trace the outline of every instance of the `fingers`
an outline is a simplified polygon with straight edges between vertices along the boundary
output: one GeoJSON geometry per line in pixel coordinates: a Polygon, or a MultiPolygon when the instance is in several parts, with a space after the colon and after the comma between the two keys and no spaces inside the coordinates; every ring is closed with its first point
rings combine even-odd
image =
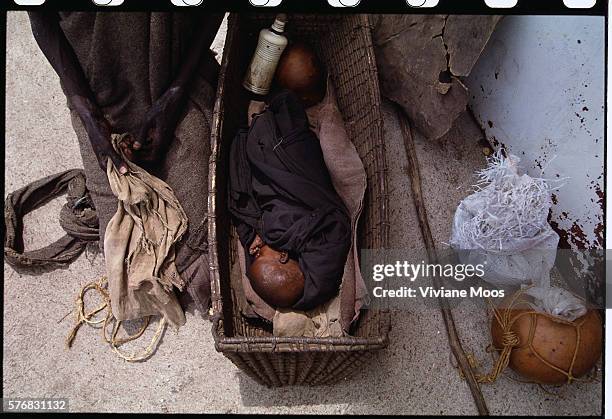
{"type": "Polygon", "coordinates": [[[135,137],[130,137],[130,141],[127,143],[129,151],[138,151],[142,149],[143,145],[143,141],[135,137]]]}
{"type": "Polygon", "coordinates": [[[154,137],[155,133],[156,123],[155,119],[150,119],[143,124],[137,137],[133,145],[136,150],[140,149],[145,146],[153,142],[154,137]]]}
{"type": "Polygon", "coordinates": [[[263,245],[263,240],[258,236],[260,235],[256,235],[253,241],[249,247],[249,253],[252,255],[256,254],[263,245]]]}
{"type": "Polygon", "coordinates": [[[113,150],[110,154],[109,156],[115,167],[119,172],[120,174],[124,175],[128,172],[128,168],[127,165],[119,155],[113,150]]]}
{"type": "Polygon", "coordinates": [[[129,136],[124,138],[121,142],[118,143],[122,156],[128,160],[140,164],[145,163],[153,159],[155,148],[153,142],[149,141],[143,145],[134,137],[129,136]]]}
{"type": "Polygon", "coordinates": [[[127,159],[131,161],[135,160],[134,159],[134,154],[131,146],[128,141],[123,141],[118,144],[122,154],[127,159]]]}
{"type": "Polygon", "coordinates": [[[148,144],[144,146],[137,150],[133,147],[128,149],[124,154],[129,160],[141,165],[154,162],[157,157],[154,147],[148,144]]]}
{"type": "Polygon", "coordinates": [[[160,146],[160,136],[155,122],[149,122],[142,127],[137,138],[130,145],[132,154],[134,158],[129,160],[137,162],[139,164],[153,164],[159,159],[161,151],[160,146]]]}
{"type": "Polygon", "coordinates": [[[111,139],[111,127],[107,120],[103,118],[92,118],[90,114],[84,121],[92,147],[102,170],[106,173],[109,158],[121,175],[128,173],[128,167],[126,163],[113,147],[111,139]]]}

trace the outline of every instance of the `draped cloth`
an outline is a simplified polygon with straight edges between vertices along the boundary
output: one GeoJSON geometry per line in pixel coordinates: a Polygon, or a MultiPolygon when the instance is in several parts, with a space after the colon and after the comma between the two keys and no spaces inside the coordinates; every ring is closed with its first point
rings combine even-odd
{"type": "MultiPolygon", "coordinates": [[[[187,217],[173,191],[166,183],[128,161],[129,171],[125,176],[120,174],[109,159],[107,170],[110,187],[118,200],[117,209],[106,228],[104,246],[109,292],[113,316],[121,321],[136,319],[161,313],[170,325],[177,327],[185,323],[185,316],[173,290],[174,285],[181,291],[185,285],[178,272],[175,263],[175,244],[187,231],[187,217]]],[[[115,135],[113,139],[113,144],[118,151],[117,144],[126,137],[115,135]]]]}
{"type": "Polygon", "coordinates": [[[86,179],[83,170],[73,169],[37,180],[9,194],[5,199],[4,224],[4,251],[5,261],[17,271],[32,273],[40,270],[44,271],[65,267],[73,261],[90,245],[98,241],[98,219],[85,184],[86,179]],[[28,251],[24,249],[23,229],[24,225],[24,216],[64,193],[67,195],[66,202],[62,208],[59,217],[60,224],[66,233],[62,238],[39,249],[28,251]]]}

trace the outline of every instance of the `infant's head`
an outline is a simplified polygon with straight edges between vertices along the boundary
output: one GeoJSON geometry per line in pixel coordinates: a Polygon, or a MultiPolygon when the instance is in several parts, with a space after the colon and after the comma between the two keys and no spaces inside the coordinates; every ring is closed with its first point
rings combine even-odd
{"type": "Polygon", "coordinates": [[[279,252],[266,245],[257,237],[248,251],[255,257],[247,273],[254,291],[267,303],[271,306],[277,308],[286,308],[290,307],[300,299],[304,290],[304,276],[296,260],[290,259],[286,252],[279,252]]]}

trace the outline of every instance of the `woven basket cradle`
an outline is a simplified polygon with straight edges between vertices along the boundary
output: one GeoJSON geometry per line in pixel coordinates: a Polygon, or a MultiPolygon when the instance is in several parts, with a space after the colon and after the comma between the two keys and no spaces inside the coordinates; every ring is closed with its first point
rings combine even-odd
{"type": "MultiPolygon", "coordinates": [[[[375,351],[387,347],[390,325],[389,312],[385,310],[369,310],[362,313],[352,336],[335,338],[273,337],[269,327],[246,319],[241,314],[230,283],[231,260],[235,251],[235,244],[227,203],[228,163],[229,146],[241,124],[246,122],[249,99],[241,83],[250,58],[254,50],[259,30],[270,25],[275,15],[230,15],[213,117],[209,182],[209,244],[213,307],[213,334],[217,351],[221,352],[250,377],[266,386],[330,384],[346,378],[361,365],[375,351]]],[[[368,18],[364,15],[332,16],[290,15],[287,30],[288,38],[304,40],[314,47],[324,62],[336,91],[338,104],[348,132],[364,164],[367,175],[367,192],[360,224],[358,241],[361,248],[377,249],[386,248],[388,241],[387,194],[385,174],[385,160],[378,80],[368,18]]]]}

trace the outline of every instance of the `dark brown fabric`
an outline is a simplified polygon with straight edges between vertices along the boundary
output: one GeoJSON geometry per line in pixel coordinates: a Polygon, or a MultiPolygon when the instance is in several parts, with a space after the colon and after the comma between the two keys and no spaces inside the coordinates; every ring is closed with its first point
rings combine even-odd
{"type": "MultiPolygon", "coordinates": [[[[347,255],[351,245],[351,221],[346,207],[334,188],[324,160],[319,140],[309,127],[306,113],[298,97],[290,90],[283,90],[270,99],[269,105],[264,112],[252,120],[251,127],[239,130],[231,145],[230,156],[229,209],[244,249],[250,246],[256,234],[273,249],[286,252],[296,259],[304,276],[304,290],[302,296],[291,308],[298,310],[310,310],[328,301],[338,293],[347,255]]],[[[245,254],[248,271],[254,259],[252,255],[245,254]]]]}
{"type": "MultiPolygon", "coordinates": [[[[333,186],[345,205],[351,217],[352,235],[352,246],[345,264],[339,295],[327,303],[307,312],[288,310],[276,310],[270,306],[255,293],[246,274],[246,262],[243,248],[238,242],[237,249],[242,281],[232,278],[232,284],[242,314],[248,317],[260,316],[273,323],[273,334],[279,336],[308,336],[315,337],[342,336],[349,331],[351,324],[357,320],[360,312],[367,299],[367,291],[360,271],[356,239],[358,222],[362,209],[367,182],[363,164],[345,129],[343,120],[337,105],[335,92],[332,84],[328,82],[325,98],[318,104],[306,110],[311,128],[318,137],[326,166],[329,172],[333,186]]],[[[261,113],[266,105],[262,102],[251,102],[248,115],[261,113]]]]}
{"type": "MultiPolygon", "coordinates": [[[[141,121],[153,102],[163,94],[177,76],[181,64],[187,53],[195,29],[217,31],[217,25],[206,25],[206,20],[217,21],[213,14],[203,18],[201,14],[187,12],[61,12],[60,25],[68,41],[74,50],[96,100],[116,133],[134,132],[140,125],[141,121]]],[[[200,77],[214,84],[218,67],[212,53],[208,50],[198,68],[200,77]]],[[[201,109],[208,106],[207,97],[192,89],[193,98],[201,109]]]]}
{"type": "Polygon", "coordinates": [[[34,182],[8,195],[5,201],[4,246],[5,261],[16,270],[20,271],[35,268],[53,269],[66,266],[79,256],[86,248],[88,244],[98,240],[98,221],[88,193],[85,186],[85,176],[82,170],[74,169],[49,176],[34,182]],[[24,248],[23,235],[23,219],[25,215],[67,192],[67,202],[62,208],[60,214],[60,224],[67,234],[55,242],[40,249],[26,252],[24,248]]]}

